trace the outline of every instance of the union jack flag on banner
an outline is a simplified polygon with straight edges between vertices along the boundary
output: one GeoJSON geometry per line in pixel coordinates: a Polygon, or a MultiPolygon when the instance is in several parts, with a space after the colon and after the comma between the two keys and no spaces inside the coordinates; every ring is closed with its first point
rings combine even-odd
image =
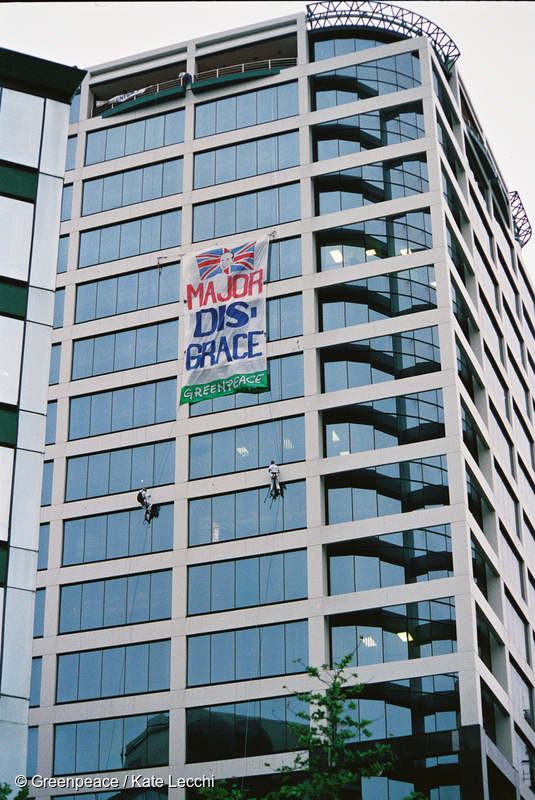
{"type": "Polygon", "coordinates": [[[216,275],[221,273],[230,274],[238,272],[254,271],[254,262],[255,242],[250,242],[232,249],[219,248],[206,252],[196,256],[199,269],[200,277],[202,281],[208,280],[216,275]]]}
{"type": "Polygon", "coordinates": [[[265,280],[267,268],[269,239],[264,237],[256,241],[250,241],[231,247],[214,248],[187,256],[183,261],[182,296],[186,304],[184,365],[180,403],[192,403],[242,392],[263,392],[269,390],[267,371],[266,346],[265,280]]]}

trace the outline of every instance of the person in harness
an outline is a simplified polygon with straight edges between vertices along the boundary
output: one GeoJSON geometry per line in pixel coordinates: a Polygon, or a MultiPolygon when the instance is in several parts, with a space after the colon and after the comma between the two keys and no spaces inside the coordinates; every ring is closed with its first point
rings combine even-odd
{"type": "Polygon", "coordinates": [[[270,488],[270,493],[272,498],[275,498],[279,496],[283,497],[283,492],[280,486],[279,481],[279,468],[273,460],[268,468],[268,472],[270,476],[271,485],[270,488]]]}
{"type": "Polygon", "coordinates": [[[160,509],[160,507],[151,503],[151,496],[144,487],[141,487],[137,495],[137,500],[144,510],[144,522],[150,523],[154,518],[158,518],[160,509]]]}

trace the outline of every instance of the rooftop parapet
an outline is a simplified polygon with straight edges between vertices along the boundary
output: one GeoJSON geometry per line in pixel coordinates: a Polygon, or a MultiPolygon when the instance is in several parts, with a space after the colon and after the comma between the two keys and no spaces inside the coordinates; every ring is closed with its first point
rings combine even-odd
{"type": "Polygon", "coordinates": [[[311,30],[334,26],[362,26],[381,29],[407,36],[424,36],[428,37],[446,71],[450,69],[460,56],[460,52],[454,42],[444,31],[431,21],[411,11],[388,3],[365,0],[358,2],[332,0],[325,2],[319,2],[307,6],[307,22],[311,30]]]}

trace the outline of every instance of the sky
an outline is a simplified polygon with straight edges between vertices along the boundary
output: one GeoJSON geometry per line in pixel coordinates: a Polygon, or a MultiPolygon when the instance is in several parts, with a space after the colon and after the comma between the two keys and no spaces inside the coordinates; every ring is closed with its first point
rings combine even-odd
{"type": "MultiPolygon", "coordinates": [[[[535,2],[519,0],[488,1],[484,0],[408,0],[396,4],[430,19],[447,33],[461,51],[458,68],[508,189],[518,191],[535,232],[535,163],[533,157],[535,135],[535,2]]],[[[239,27],[305,11],[306,2],[0,2],[0,47],[83,68],[239,27]]],[[[523,252],[527,268],[535,279],[535,234],[523,252]]]]}

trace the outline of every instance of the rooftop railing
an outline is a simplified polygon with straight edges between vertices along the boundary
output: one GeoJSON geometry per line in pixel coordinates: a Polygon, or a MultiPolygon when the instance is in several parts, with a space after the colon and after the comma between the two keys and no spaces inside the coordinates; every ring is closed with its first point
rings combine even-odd
{"type": "MultiPolygon", "coordinates": [[[[297,58],[277,58],[221,67],[195,74],[192,79],[193,84],[205,81],[214,80],[260,70],[279,70],[296,66],[297,58]]],[[[178,78],[147,86],[115,97],[107,101],[97,101],[92,116],[100,115],[106,111],[121,105],[127,101],[136,99],[137,97],[157,95],[172,89],[184,86],[183,79],[178,78]]]]}
{"type": "Polygon", "coordinates": [[[269,59],[236,65],[217,68],[194,75],[194,82],[209,80],[213,80],[219,78],[259,70],[283,69],[292,67],[296,65],[297,58],[280,58],[276,59],[269,59]]]}

